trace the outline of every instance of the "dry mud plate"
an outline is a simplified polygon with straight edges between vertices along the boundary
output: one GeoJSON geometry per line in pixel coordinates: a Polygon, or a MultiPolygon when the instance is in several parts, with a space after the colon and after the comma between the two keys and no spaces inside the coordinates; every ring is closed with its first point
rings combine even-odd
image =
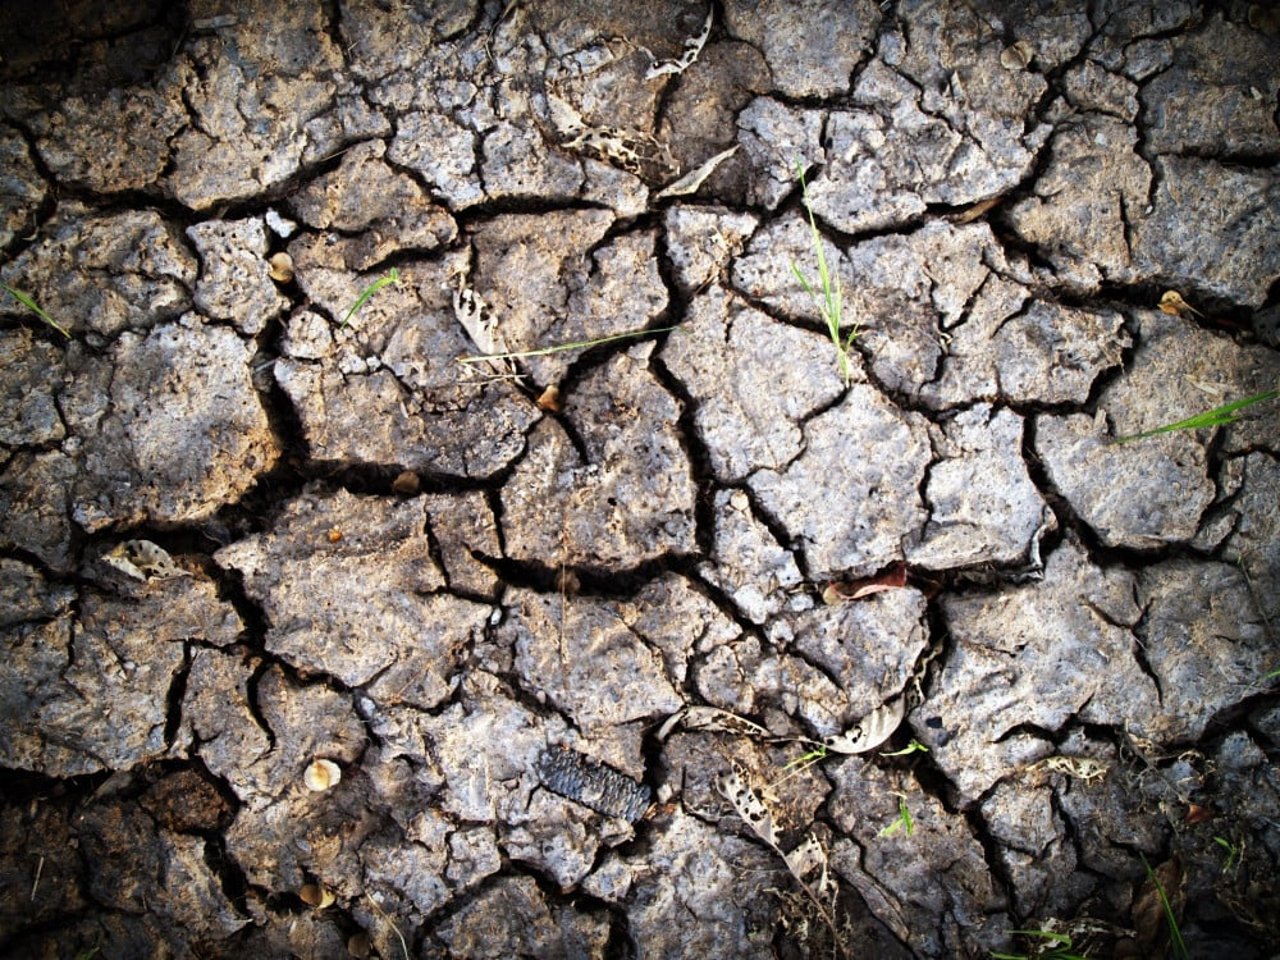
{"type": "Polygon", "coordinates": [[[0,955],[17,958],[974,958],[1064,950],[1093,957],[1272,957],[1280,936],[1280,401],[1247,406],[1236,423],[1116,441],[1280,386],[1280,18],[1265,4],[888,0],[649,0],[643,3],[431,0],[12,2],[0,13],[0,750],[0,955]],[[842,307],[844,363],[827,328],[819,266],[842,307]]]}

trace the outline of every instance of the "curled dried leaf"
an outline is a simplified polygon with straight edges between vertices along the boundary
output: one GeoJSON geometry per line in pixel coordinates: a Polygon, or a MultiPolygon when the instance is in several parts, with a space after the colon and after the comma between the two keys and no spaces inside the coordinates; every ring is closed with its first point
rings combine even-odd
{"type": "Polygon", "coordinates": [[[536,405],[541,409],[550,412],[560,412],[563,408],[560,389],[557,385],[551,384],[546,387],[539,396],[536,401],[536,405]]]}
{"type": "Polygon", "coordinates": [[[889,739],[901,723],[905,713],[905,697],[896,697],[868,714],[841,734],[824,737],[822,743],[829,751],[842,754],[855,754],[867,752],[876,748],[889,739]]]}
{"type": "Polygon", "coordinates": [[[896,563],[885,572],[876,576],[849,582],[830,582],[823,592],[823,601],[828,605],[836,605],[843,602],[863,599],[877,593],[905,587],[907,582],[907,569],[905,564],[896,563]]]}
{"type": "Polygon", "coordinates": [[[419,493],[421,482],[419,476],[411,471],[403,471],[392,481],[392,491],[403,496],[411,496],[419,493]]]}

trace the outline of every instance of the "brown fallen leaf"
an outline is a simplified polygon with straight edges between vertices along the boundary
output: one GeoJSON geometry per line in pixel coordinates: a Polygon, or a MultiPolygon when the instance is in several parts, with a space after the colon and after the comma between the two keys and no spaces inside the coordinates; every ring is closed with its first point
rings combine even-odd
{"type": "Polygon", "coordinates": [[[1185,821],[1188,824],[1196,824],[1213,819],[1214,813],[1211,808],[1199,804],[1189,803],[1185,821]]]}
{"type": "Polygon", "coordinates": [[[1147,956],[1161,956],[1171,930],[1165,911],[1164,898],[1168,900],[1175,921],[1181,916],[1185,902],[1182,867],[1179,859],[1174,857],[1152,869],[1150,876],[1139,889],[1132,906],[1132,920],[1137,942],[1147,956]],[[1160,896],[1163,889],[1164,899],[1160,896]]]}
{"type": "Polygon", "coordinates": [[[837,605],[843,602],[859,600],[880,592],[905,587],[907,582],[907,571],[905,563],[896,563],[886,572],[877,576],[846,583],[840,582],[831,582],[823,590],[823,602],[828,605],[837,605]]]}

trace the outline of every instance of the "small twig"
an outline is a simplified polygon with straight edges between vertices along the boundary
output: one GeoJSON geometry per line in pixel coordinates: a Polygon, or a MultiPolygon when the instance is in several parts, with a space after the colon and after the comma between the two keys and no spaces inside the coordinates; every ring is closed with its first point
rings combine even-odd
{"type": "Polygon", "coordinates": [[[41,855],[38,861],[32,886],[30,896],[30,901],[34,903],[36,896],[38,886],[41,878],[45,857],[41,855]]]}
{"type": "Polygon", "coordinates": [[[405,960],[410,960],[410,956],[405,939],[394,922],[390,918],[375,900],[372,895],[366,892],[366,897],[369,901],[380,918],[390,926],[399,941],[405,960]]]}
{"type": "Polygon", "coordinates": [[[466,365],[503,360],[543,356],[565,351],[583,348],[588,348],[624,339],[644,336],[648,334],[665,332],[676,330],[675,326],[654,328],[646,328],[624,332],[592,340],[577,341],[530,350],[491,354],[459,356],[457,362],[466,365]]]}

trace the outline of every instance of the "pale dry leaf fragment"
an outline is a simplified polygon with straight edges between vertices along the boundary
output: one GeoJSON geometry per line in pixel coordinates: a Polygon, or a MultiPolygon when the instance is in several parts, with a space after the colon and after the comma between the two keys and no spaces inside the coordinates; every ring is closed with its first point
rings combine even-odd
{"type": "Polygon", "coordinates": [[[683,45],[684,52],[680,58],[661,61],[653,60],[645,74],[645,79],[650,80],[668,74],[678,75],[686,70],[694,63],[704,47],[710,35],[714,14],[714,6],[710,6],[700,33],[686,39],[683,45]]]}
{"type": "Polygon", "coordinates": [[[687,730],[700,730],[710,732],[725,732],[766,739],[774,739],[774,735],[767,729],[747,719],[722,709],[705,706],[691,706],[682,709],[673,714],[664,722],[657,735],[659,741],[663,741],[678,727],[682,725],[687,730]]]}
{"type": "Polygon", "coordinates": [[[1095,759],[1086,757],[1074,757],[1059,755],[1054,755],[1036,762],[1032,766],[1063,774],[1087,782],[1093,782],[1102,780],[1110,768],[1105,764],[1095,759]]]}
{"type": "Polygon", "coordinates": [[[789,870],[796,879],[807,886],[820,898],[831,898],[836,894],[836,882],[830,873],[827,852],[815,835],[810,834],[790,852],[784,858],[789,870]]]}
{"type": "Polygon", "coordinates": [[[669,185],[653,196],[655,200],[695,193],[720,164],[734,155],[739,148],[735,145],[710,158],[693,171],[687,174],[669,185]]]}
{"type": "Polygon", "coordinates": [[[315,792],[324,792],[336,786],[341,780],[341,770],[337,764],[327,759],[316,759],[307,768],[304,774],[304,782],[308,790],[315,792]]]}
{"type": "Polygon", "coordinates": [[[748,776],[744,767],[735,761],[729,770],[717,775],[716,786],[719,793],[728,800],[739,816],[761,840],[780,853],[778,846],[776,826],[772,816],[758,791],[748,783],[748,776]]]}
{"type": "Polygon", "coordinates": [[[905,712],[905,697],[896,697],[868,714],[841,734],[828,736],[821,742],[830,751],[842,754],[858,754],[873,750],[889,739],[901,723],[905,712]]]}
{"type": "Polygon", "coordinates": [[[169,553],[151,541],[139,539],[122,542],[100,558],[104,563],[133,579],[141,581],[189,576],[190,574],[175,563],[169,553]]]}

